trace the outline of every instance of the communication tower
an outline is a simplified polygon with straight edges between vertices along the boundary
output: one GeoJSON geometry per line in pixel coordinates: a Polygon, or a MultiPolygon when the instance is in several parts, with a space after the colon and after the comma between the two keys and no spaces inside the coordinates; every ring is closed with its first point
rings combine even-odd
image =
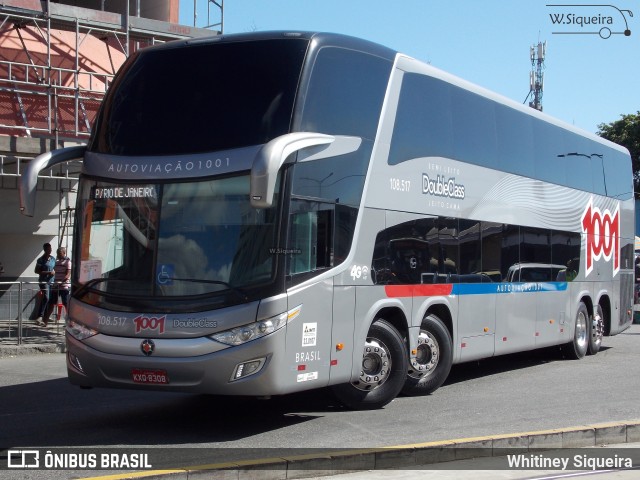
{"type": "Polygon", "coordinates": [[[532,68],[530,74],[530,87],[529,96],[533,93],[533,100],[529,102],[529,106],[542,112],[542,98],[544,86],[544,75],[543,70],[545,66],[544,63],[546,52],[546,41],[544,42],[538,42],[538,44],[530,46],[530,56],[532,68]]]}

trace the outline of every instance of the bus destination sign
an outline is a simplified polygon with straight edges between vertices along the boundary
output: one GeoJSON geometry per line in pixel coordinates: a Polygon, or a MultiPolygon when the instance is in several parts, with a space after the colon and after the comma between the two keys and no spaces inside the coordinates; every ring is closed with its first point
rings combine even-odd
{"type": "Polygon", "coordinates": [[[133,198],[157,198],[155,186],[111,186],[109,187],[94,187],[91,195],[93,199],[110,199],[133,198]]]}

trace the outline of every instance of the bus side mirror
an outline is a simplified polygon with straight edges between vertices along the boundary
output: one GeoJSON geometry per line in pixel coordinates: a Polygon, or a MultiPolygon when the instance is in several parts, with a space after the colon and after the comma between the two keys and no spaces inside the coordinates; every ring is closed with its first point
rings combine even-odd
{"type": "Polygon", "coordinates": [[[37,182],[40,171],[66,161],[83,158],[86,149],[86,145],[79,145],[46,152],[38,156],[30,162],[21,174],[18,185],[19,194],[20,212],[26,216],[34,216],[37,182]]]}
{"type": "Polygon", "coordinates": [[[251,206],[255,208],[268,208],[272,206],[276,180],[279,170],[291,154],[303,150],[299,155],[298,162],[309,161],[350,153],[358,149],[362,141],[360,137],[334,136],[310,132],[296,132],[283,135],[272,140],[263,146],[257,154],[251,169],[250,180],[250,198],[251,206]]]}

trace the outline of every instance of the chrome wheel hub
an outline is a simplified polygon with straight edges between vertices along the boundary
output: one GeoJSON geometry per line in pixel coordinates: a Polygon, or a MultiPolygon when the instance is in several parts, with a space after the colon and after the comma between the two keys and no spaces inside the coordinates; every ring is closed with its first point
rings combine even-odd
{"type": "Polygon", "coordinates": [[[604,321],[602,316],[597,313],[593,315],[592,328],[592,342],[598,347],[602,341],[604,333],[604,321]]]}
{"type": "Polygon", "coordinates": [[[581,311],[578,315],[576,319],[575,336],[575,340],[577,345],[581,348],[586,348],[587,340],[587,319],[585,315],[581,311]]]}
{"type": "Polygon", "coordinates": [[[362,368],[360,374],[359,381],[355,386],[362,390],[371,390],[383,384],[388,378],[389,372],[392,364],[388,348],[380,340],[372,338],[368,338],[363,353],[362,368]]]}
{"type": "Polygon", "coordinates": [[[411,369],[408,374],[414,378],[421,378],[434,370],[438,364],[440,356],[440,348],[434,336],[429,332],[422,330],[419,335],[418,340],[417,355],[413,358],[411,358],[411,369]]]}

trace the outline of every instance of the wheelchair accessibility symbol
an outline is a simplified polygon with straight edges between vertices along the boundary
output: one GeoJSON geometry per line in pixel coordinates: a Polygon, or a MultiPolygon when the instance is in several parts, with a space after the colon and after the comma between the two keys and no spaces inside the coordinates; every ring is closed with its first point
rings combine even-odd
{"type": "Polygon", "coordinates": [[[173,281],[175,269],[173,264],[159,264],[158,267],[157,280],[157,284],[162,286],[173,285],[173,281]]]}

